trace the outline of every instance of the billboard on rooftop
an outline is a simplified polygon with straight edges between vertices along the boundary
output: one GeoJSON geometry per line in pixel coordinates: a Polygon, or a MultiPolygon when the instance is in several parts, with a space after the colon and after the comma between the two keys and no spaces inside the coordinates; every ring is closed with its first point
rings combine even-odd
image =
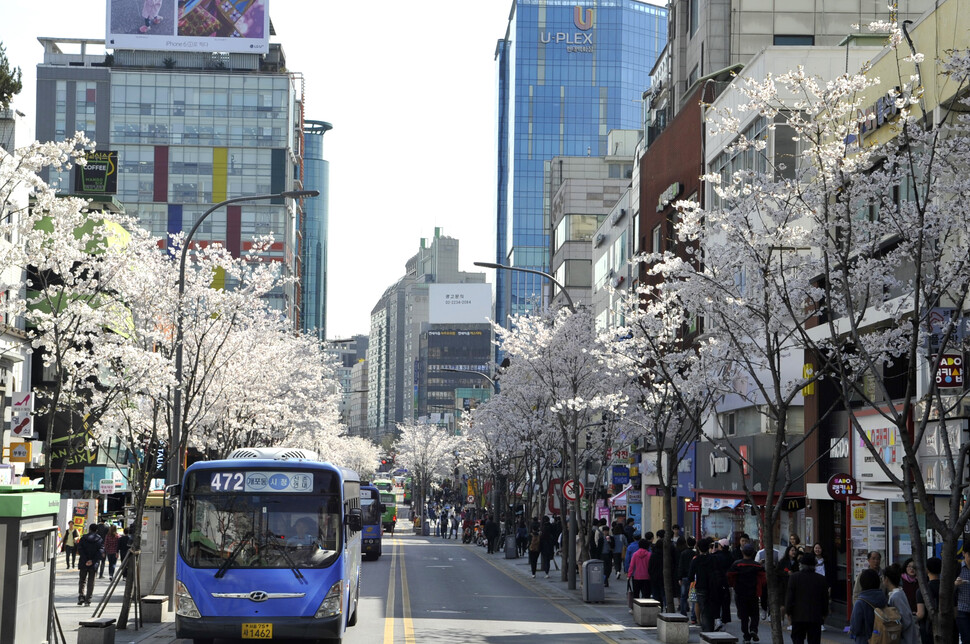
{"type": "Polygon", "coordinates": [[[269,48],[269,25],[268,0],[107,0],[105,46],[109,49],[137,49],[163,51],[200,51],[246,53],[266,53],[269,48]]]}

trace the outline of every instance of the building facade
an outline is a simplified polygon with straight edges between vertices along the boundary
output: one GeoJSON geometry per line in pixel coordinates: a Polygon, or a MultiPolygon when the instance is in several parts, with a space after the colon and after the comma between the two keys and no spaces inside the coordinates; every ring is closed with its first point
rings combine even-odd
{"type": "Polygon", "coordinates": [[[320,196],[307,201],[300,226],[301,240],[300,325],[303,332],[314,332],[320,340],[326,339],[327,303],[329,192],[329,162],[324,159],[323,148],[324,134],[332,128],[329,122],[306,120],[304,124],[305,141],[304,156],[304,188],[320,191],[320,196]]]}
{"type": "MultiPolygon", "coordinates": [[[[117,201],[144,227],[168,244],[171,236],[188,229],[213,204],[244,195],[262,195],[303,188],[302,79],[287,70],[282,48],[274,43],[266,54],[136,50],[116,50],[111,54],[87,53],[105,45],[102,39],[41,39],[46,55],[37,70],[37,139],[57,141],[81,130],[101,149],[118,152],[117,201]],[[61,44],[81,45],[81,54],[64,53],[61,44]]],[[[274,240],[267,259],[282,263],[285,275],[299,276],[297,225],[302,204],[282,199],[230,205],[205,220],[194,238],[201,243],[221,243],[237,257],[250,250],[252,237],[273,234],[274,240]]],[[[296,322],[300,304],[294,284],[267,295],[272,305],[296,322]]],[[[72,177],[66,172],[44,177],[58,184],[62,192],[71,192],[72,177]]]]}
{"type": "MultiPolygon", "coordinates": [[[[553,156],[608,156],[608,133],[615,129],[637,129],[641,123],[639,98],[649,83],[649,72],[667,37],[667,9],[635,0],[624,0],[606,5],[594,3],[549,3],[544,0],[514,0],[505,36],[499,40],[495,52],[498,86],[496,263],[543,271],[550,270],[548,205],[543,183],[553,156]]],[[[499,270],[496,279],[496,320],[505,325],[508,316],[528,312],[549,293],[540,276],[499,270]]]]}

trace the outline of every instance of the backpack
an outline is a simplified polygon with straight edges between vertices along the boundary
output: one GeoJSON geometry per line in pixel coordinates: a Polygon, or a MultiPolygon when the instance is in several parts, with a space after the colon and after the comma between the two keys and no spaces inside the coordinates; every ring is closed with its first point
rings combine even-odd
{"type": "Polygon", "coordinates": [[[870,604],[874,611],[873,631],[868,644],[900,644],[901,640],[902,626],[901,615],[898,609],[890,604],[880,609],[870,604]]]}
{"type": "Polygon", "coordinates": [[[532,552],[540,552],[540,534],[533,534],[530,541],[529,550],[532,552]]]}

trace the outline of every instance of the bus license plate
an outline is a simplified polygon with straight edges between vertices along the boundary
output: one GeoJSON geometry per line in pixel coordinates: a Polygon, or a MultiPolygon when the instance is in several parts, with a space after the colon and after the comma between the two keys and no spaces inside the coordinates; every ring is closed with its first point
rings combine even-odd
{"type": "Polygon", "coordinates": [[[243,623],[242,628],[241,637],[244,639],[272,639],[272,623],[243,623]]]}

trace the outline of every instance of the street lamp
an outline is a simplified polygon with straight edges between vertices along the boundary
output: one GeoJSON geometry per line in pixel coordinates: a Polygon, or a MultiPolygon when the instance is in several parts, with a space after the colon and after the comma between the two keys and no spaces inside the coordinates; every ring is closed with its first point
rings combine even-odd
{"type": "Polygon", "coordinates": [[[440,371],[472,375],[480,377],[488,381],[492,388],[497,394],[497,384],[494,379],[483,373],[471,370],[451,368],[441,368],[440,371]]]}
{"type": "Polygon", "coordinates": [[[577,311],[573,301],[566,288],[550,274],[538,270],[526,268],[486,262],[474,262],[474,265],[479,267],[506,270],[517,272],[521,272],[533,274],[541,276],[547,279],[557,286],[561,290],[567,301],[567,308],[574,313],[577,311]]]}
{"type": "MultiPolygon", "coordinates": [[[[320,193],[316,190],[296,190],[270,194],[238,197],[222,201],[212,206],[201,215],[189,231],[184,240],[180,259],[176,321],[175,352],[175,380],[176,384],[173,394],[172,439],[169,445],[169,485],[178,484],[181,478],[182,456],[182,400],[183,356],[183,301],[185,286],[186,261],[193,236],[206,218],[218,209],[233,203],[288,198],[317,197],[320,193]]],[[[168,548],[167,586],[169,595],[168,611],[174,611],[174,589],[175,579],[176,545],[173,533],[169,539],[168,548]]]]}

